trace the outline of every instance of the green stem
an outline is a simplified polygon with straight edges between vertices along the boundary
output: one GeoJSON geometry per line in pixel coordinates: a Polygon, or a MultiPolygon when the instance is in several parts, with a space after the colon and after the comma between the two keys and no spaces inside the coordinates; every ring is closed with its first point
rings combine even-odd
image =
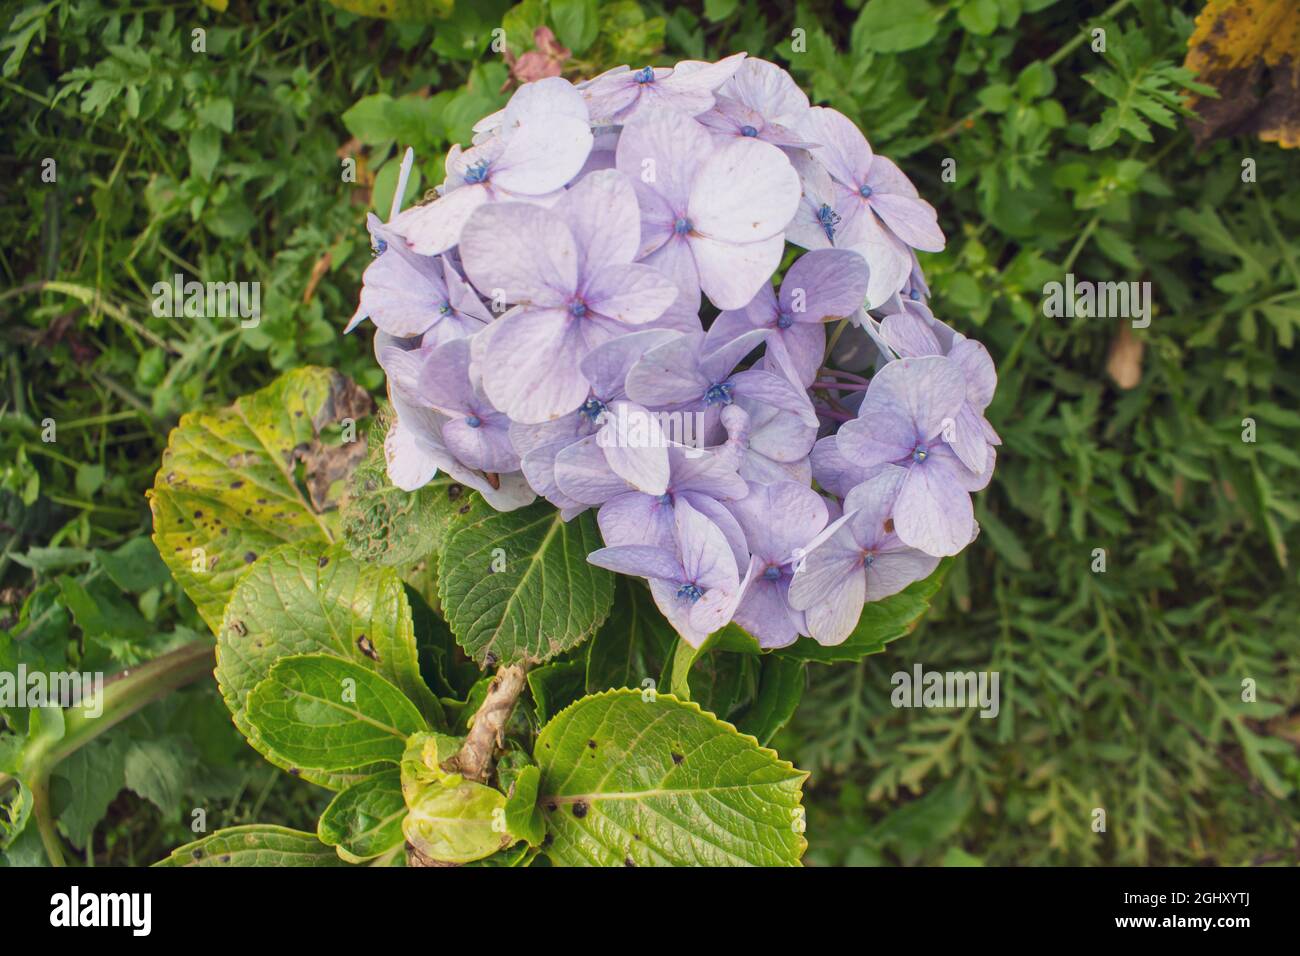
{"type": "Polygon", "coordinates": [[[151,703],[199,678],[211,669],[213,661],[213,647],[208,641],[196,641],[184,645],[138,668],[130,668],[110,677],[106,682],[98,700],[92,697],[64,711],[64,732],[61,738],[44,742],[24,755],[21,775],[33,792],[33,812],[44,847],[52,865],[64,866],[64,858],[49,801],[49,782],[51,770],[78,749],[151,703]],[[89,716],[90,709],[98,710],[98,716],[89,716]]]}

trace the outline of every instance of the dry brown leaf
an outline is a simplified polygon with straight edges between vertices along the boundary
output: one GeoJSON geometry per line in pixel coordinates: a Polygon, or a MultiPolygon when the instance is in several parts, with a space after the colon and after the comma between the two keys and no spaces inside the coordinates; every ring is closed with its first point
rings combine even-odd
{"type": "Polygon", "coordinates": [[[1126,324],[1121,326],[1111,343],[1106,366],[1106,370],[1118,387],[1125,390],[1134,388],[1140,383],[1142,374],[1142,362],[1145,346],[1144,342],[1133,334],[1129,326],[1126,324]]]}
{"type": "Polygon", "coordinates": [[[1217,88],[1220,99],[1191,98],[1190,105],[1201,117],[1190,124],[1198,145],[1216,137],[1255,133],[1264,142],[1275,142],[1284,148],[1300,147],[1300,4],[1293,0],[1209,0],[1196,20],[1184,65],[1198,73],[1198,79],[1217,88]]]}

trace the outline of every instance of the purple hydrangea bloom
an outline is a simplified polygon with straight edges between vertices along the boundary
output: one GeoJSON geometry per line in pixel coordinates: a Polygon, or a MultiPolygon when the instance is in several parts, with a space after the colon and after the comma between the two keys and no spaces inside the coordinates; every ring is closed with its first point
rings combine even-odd
{"type": "Polygon", "coordinates": [[[856,419],[845,423],[837,435],[837,449],[849,460],[865,468],[886,464],[899,464],[907,472],[897,503],[894,521],[899,538],[906,544],[936,556],[955,555],[974,538],[975,528],[970,492],[986,485],[989,476],[976,474],[963,465],[944,438],[965,401],[966,381],[959,365],[942,355],[892,361],[873,377],[856,419]]]}
{"type": "Polygon", "coordinates": [[[801,634],[807,634],[803,612],[792,609],[787,599],[796,559],[826,525],[828,517],[825,501],[806,484],[790,481],[780,481],[768,484],[750,483],[748,495],[727,505],[743,529],[751,553],[753,569],[734,619],[766,649],[788,646],[801,634]]]}
{"type": "Polygon", "coordinates": [[[639,236],[637,198],[629,181],[616,170],[601,170],[576,183],[550,210],[522,203],[499,203],[479,209],[466,225],[459,250],[472,283],[492,299],[519,304],[485,330],[483,373],[485,389],[495,405],[517,422],[540,423],[574,411],[586,400],[591,385],[581,371],[581,360],[594,347],[659,317],[676,299],[677,289],[667,277],[649,266],[633,263],[639,236]]]}
{"type": "Polygon", "coordinates": [[[746,54],[739,53],[714,63],[682,62],[672,69],[647,67],[637,70],[621,67],[606,72],[583,84],[581,90],[587,104],[592,121],[598,125],[630,122],[635,116],[669,110],[691,117],[708,110],[714,105],[713,91],[730,78],[742,64],[746,54]]]}
{"type": "Polygon", "coordinates": [[[428,255],[442,252],[459,243],[462,230],[475,210],[486,203],[513,199],[548,204],[558,198],[558,192],[582,169],[594,142],[581,95],[564,79],[550,78],[523,86],[511,101],[524,97],[527,109],[519,108],[512,117],[509,104],[497,134],[463,152],[457,145],[449,153],[446,161],[447,179],[434,203],[409,208],[391,221],[390,228],[405,239],[415,252],[428,255]]]}
{"type": "Polygon", "coordinates": [[[1001,445],[1001,440],[983,414],[994,397],[997,379],[994,364],[986,348],[979,343],[958,333],[939,321],[920,302],[913,302],[904,310],[884,317],[881,323],[881,337],[899,357],[917,357],[931,355],[945,355],[961,368],[966,382],[965,400],[955,417],[947,438],[953,450],[965,466],[977,474],[985,470],[992,445],[1001,445]]]}
{"type": "Polygon", "coordinates": [[[926,577],[936,569],[939,559],[905,544],[893,529],[900,496],[910,476],[902,467],[886,466],[878,475],[853,489],[844,501],[844,514],[799,561],[788,592],[790,606],[805,611],[808,633],[822,645],[842,644],[856,626],[864,602],[877,601],[897,593],[911,583],[926,577]]]}
{"type": "Polygon", "coordinates": [[[722,409],[740,397],[792,413],[806,424],[815,426],[817,422],[811,403],[802,389],[780,374],[756,368],[738,372],[733,371],[743,357],[763,343],[769,333],[758,328],[709,348],[714,334],[682,334],[648,351],[631,367],[625,385],[630,398],[649,407],[663,407],[698,413],[703,416],[702,433],[711,438],[716,436],[722,409]]]}
{"type": "Polygon", "coordinates": [[[784,69],[766,60],[751,57],[746,59],[732,77],[717,90],[715,108],[697,116],[697,120],[715,133],[725,137],[750,137],[788,148],[810,148],[816,145],[803,139],[797,129],[809,107],[808,98],[784,69]]]}
{"type": "Polygon", "coordinates": [[[710,331],[710,337],[722,340],[735,337],[756,328],[769,330],[764,366],[787,375],[791,381],[805,388],[812,384],[823,361],[826,344],[823,322],[835,318],[851,316],[861,307],[866,295],[869,277],[866,261],[857,252],[840,249],[823,249],[807,253],[796,260],[784,277],[779,296],[766,284],[744,309],[721,312],[710,331]]]}
{"type": "Polygon", "coordinates": [[[427,257],[411,251],[371,214],[370,230],[384,249],[365,270],[358,308],[344,331],[349,332],[367,317],[386,333],[401,338],[422,336],[424,345],[438,345],[450,340],[470,336],[491,321],[492,316],[472,288],[445,257],[427,257]]]}
{"type": "Polygon", "coordinates": [[[809,424],[800,416],[773,406],[747,400],[743,395],[721,411],[721,420],[728,433],[726,447],[736,455],[736,468],[740,476],[751,482],[765,483],[796,481],[806,485],[811,482],[812,470],[809,455],[816,441],[817,427],[809,424]]]}
{"type": "Polygon", "coordinates": [[[647,578],[656,604],[685,641],[699,648],[708,636],[730,621],[740,598],[742,586],[736,560],[722,530],[683,500],[673,511],[672,547],[644,545],[620,545],[597,550],[587,558],[591,563],[617,572],[647,578]]]}
{"type": "Polygon", "coordinates": [[[640,205],[641,244],[637,258],[674,278],[688,307],[697,306],[701,289],[719,309],[744,307],[779,265],[784,244],[783,232],[799,204],[799,179],[786,156],[775,146],[745,137],[718,148],[705,128],[682,113],[663,110],[625,125],[616,152],[616,166],[633,180],[640,205]]]}
{"type": "Polygon", "coordinates": [[[490,404],[472,374],[470,362],[470,342],[466,339],[454,339],[440,346],[408,351],[393,347],[386,348],[380,357],[394,387],[409,404],[432,409],[448,417],[441,430],[441,441],[458,460],[469,468],[491,473],[519,471],[520,462],[509,437],[509,419],[490,404]]]}

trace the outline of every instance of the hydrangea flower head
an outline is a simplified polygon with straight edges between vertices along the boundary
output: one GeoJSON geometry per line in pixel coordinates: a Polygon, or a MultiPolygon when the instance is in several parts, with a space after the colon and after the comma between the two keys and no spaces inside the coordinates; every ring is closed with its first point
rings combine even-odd
{"type": "Polygon", "coordinates": [[[605,544],[588,556],[591,564],[646,579],[656,605],[683,640],[696,647],[733,621],[767,650],[808,638],[831,645],[851,635],[867,602],[887,600],[976,537],[971,495],[990,481],[1000,440],[987,419],[997,376],[987,350],[931,315],[920,253],[944,247],[936,213],[893,162],[875,153],[848,116],[814,105],[780,65],[738,54],[716,62],[616,69],[576,84],[554,75],[523,83],[503,107],[475,124],[470,145],[452,147],[436,200],[400,211],[412,158],[408,149],[389,220],[367,220],[375,257],[366,269],[350,330],[369,318],[395,419],[384,441],[388,475],[395,486],[410,492],[444,472],[502,511],[522,507],[542,496],[567,520],[594,521],[605,544]]]}

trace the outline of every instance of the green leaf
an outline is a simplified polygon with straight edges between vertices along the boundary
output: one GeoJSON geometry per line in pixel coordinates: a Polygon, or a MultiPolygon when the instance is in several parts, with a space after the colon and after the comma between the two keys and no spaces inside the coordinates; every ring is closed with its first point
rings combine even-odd
{"type": "MultiPolygon", "coordinates": [[[[441,707],[420,677],[411,613],[399,575],[393,569],[359,565],[339,543],[324,551],[317,544],[285,545],[259,560],[233,593],[218,638],[215,676],[238,729],[258,748],[244,712],[247,695],[281,657],[305,654],[330,654],[382,675],[412,701],[431,722],[442,723],[441,707]]],[[[305,771],[304,778],[338,790],[349,781],[305,771]]]]}
{"type": "Polygon", "coordinates": [[[190,762],[174,739],[132,741],[126,753],[124,765],[126,786],[140,796],[150,801],[165,815],[171,815],[179,804],[183,790],[189,778],[190,762]]]}
{"type": "Polygon", "coordinates": [[[124,785],[125,738],[115,734],[106,736],[78,749],[56,766],[52,773],[55,783],[52,800],[60,825],[70,842],[78,848],[84,848],[91,839],[96,825],[103,819],[109,805],[124,785]]]}
{"type": "Polygon", "coordinates": [[[958,19],[962,26],[967,32],[980,36],[986,36],[992,33],[997,27],[999,14],[998,0],[965,0],[958,12],[958,19]]]}
{"type": "Polygon", "coordinates": [[[283,658],[272,667],[270,675],[253,689],[247,700],[247,718],[258,738],[278,757],[306,770],[340,771],[386,761],[400,762],[410,734],[429,729],[416,708],[396,686],[369,669],[326,653],[283,658]]]}
{"type": "Polygon", "coordinates": [[[227,599],[250,563],[276,545],[291,541],[312,541],[324,546],[335,538],[328,494],[330,479],[340,477],[341,466],[364,451],[358,443],[328,446],[321,442],[321,430],[335,422],[363,417],[371,410],[370,397],[338,372],[307,366],[285,374],[269,386],[222,409],[186,414],[172,432],[149,496],[154,526],[153,540],[165,562],[210,627],[218,629],[227,599]],[[294,477],[299,462],[305,466],[304,489],[294,477]]]}
{"type": "Polygon", "coordinates": [[[555,26],[556,35],[560,42],[574,53],[579,54],[586,50],[596,38],[599,26],[597,4],[596,0],[551,0],[549,7],[551,19],[555,26]]]}
{"type": "Polygon", "coordinates": [[[403,823],[403,832],[407,841],[423,855],[433,860],[452,863],[465,863],[484,858],[516,841],[506,830],[506,797],[496,789],[451,775],[431,786],[420,794],[403,823]]]}
{"type": "Polygon", "coordinates": [[[823,646],[808,638],[800,638],[794,645],[775,651],[776,655],[787,659],[827,663],[859,660],[867,655],[882,652],[887,644],[910,633],[928,609],[931,600],[938,591],[952,563],[952,559],[945,559],[928,578],[911,584],[901,592],[885,599],[865,604],[857,625],[843,643],[832,646],[823,646]]]}
{"type": "Polygon", "coordinates": [[[583,698],[552,720],[540,733],[535,751],[542,777],[540,802],[552,840],[545,853],[558,865],[611,866],[638,865],[796,865],[803,852],[801,790],[806,774],[692,703],[661,694],[648,703],[634,690],[615,690],[583,698]]]}
{"type": "Polygon", "coordinates": [[[273,825],[244,825],[219,830],[204,838],[179,847],[168,856],[154,865],[160,867],[209,866],[254,867],[308,867],[344,865],[333,848],[324,844],[313,834],[273,825]]]}
{"type": "Polygon", "coordinates": [[[499,512],[477,497],[466,514],[458,516],[450,529],[440,563],[440,596],[446,619],[462,648],[481,665],[491,658],[499,664],[540,663],[581,643],[593,634],[607,615],[613,598],[613,574],[587,563],[587,554],[603,545],[590,511],[565,524],[556,508],[543,501],[513,512],[499,512]]]}
{"type": "Polygon", "coordinates": [[[211,181],[221,154],[221,131],[215,127],[206,125],[196,128],[191,132],[188,142],[188,151],[192,175],[206,181],[211,181]]]}
{"type": "Polygon", "coordinates": [[[379,856],[403,842],[402,823],[407,811],[402,789],[400,771],[395,769],[379,773],[360,781],[336,795],[318,821],[317,835],[322,843],[339,848],[339,855],[350,862],[359,862],[379,856]]]}
{"type": "Polygon", "coordinates": [[[581,661],[565,661],[545,665],[528,671],[527,682],[535,705],[538,723],[544,723],[561,710],[583,695],[585,686],[585,663],[581,661]]]}
{"type": "Polygon", "coordinates": [[[802,698],[807,681],[805,662],[769,655],[763,661],[757,697],[751,706],[744,711],[736,721],[738,729],[755,737],[760,744],[767,745],[772,738],[793,716],[802,698]]]}
{"type": "Polygon", "coordinates": [[[123,591],[138,594],[165,583],[171,577],[167,567],[162,560],[154,543],[146,537],[138,537],[130,540],[112,552],[96,549],[95,559],[115,585],[123,591]]]}
{"type": "Polygon", "coordinates": [[[885,53],[895,53],[913,49],[925,45],[935,36],[942,11],[938,11],[926,0],[868,0],[855,23],[852,33],[852,45],[855,52],[864,50],[885,53]]]}
{"type": "Polygon", "coordinates": [[[468,505],[473,492],[441,472],[430,482],[415,492],[407,492],[397,488],[389,481],[384,453],[384,437],[392,420],[391,409],[385,405],[376,416],[367,433],[367,457],[350,476],[347,494],[341,506],[343,536],[351,553],[360,560],[391,566],[410,565],[433,557],[442,547],[447,529],[458,510],[468,505]]]}
{"type": "Polygon", "coordinates": [[[537,800],[541,777],[540,769],[534,765],[528,765],[520,771],[512,786],[505,805],[505,817],[507,829],[510,834],[532,846],[540,846],[545,836],[545,822],[537,800]]]}
{"type": "Polygon", "coordinates": [[[625,575],[616,575],[615,580],[615,594],[610,617],[593,638],[587,660],[586,687],[588,692],[624,687],[639,688],[646,679],[658,680],[678,636],[654,604],[648,589],[642,582],[625,575]]]}
{"type": "Polygon", "coordinates": [[[328,0],[333,6],[362,16],[401,21],[423,21],[431,18],[444,19],[451,14],[456,0],[328,0]]]}

